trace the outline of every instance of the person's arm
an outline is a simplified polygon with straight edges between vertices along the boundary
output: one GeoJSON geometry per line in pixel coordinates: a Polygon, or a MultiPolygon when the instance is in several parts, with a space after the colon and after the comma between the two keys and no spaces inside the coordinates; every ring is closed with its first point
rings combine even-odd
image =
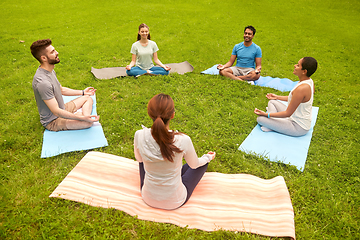
{"type": "Polygon", "coordinates": [[[96,89],[95,89],[92,87],[87,87],[86,89],[82,90],[76,90],[65,87],[61,87],[61,94],[65,96],[69,96],[86,95],[91,96],[95,94],[96,89]]]}
{"type": "Polygon", "coordinates": [[[171,69],[170,67],[163,64],[161,62],[158,58],[157,52],[154,52],[153,55],[153,59],[156,64],[163,68],[167,71],[171,70],[171,69]]]}
{"type": "Polygon", "coordinates": [[[136,62],[136,54],[132,54],[132,59],[129,65],[126,66],[127,71],[128,70],[131,70],[132,67],[135,66],[136,62]]]}
{"type": "Polygon", "coordinates": [[[219,64],[217,67],[217,69],[222,70],[226,68],[231,67],[234,63],[237,57],[236,55],[231,55],[230,60],[224,65],[219,64]]]}
{"type": "MultiPolygon", "coordinates": [[[[256,108],[255,109],[254,111],[256,115],[269,117],[284,118],[289,117],[293,114],[300,104],[301,103],[306,99],[311,92],[310,86],[306,85],[302,85],[298,87],[292,92],[292,97],[290,102],[286,110],[284,111],[269,114],[256,108]]],[[[280,100],[282,99],[276,98],[280,100]]]]}
{"type": "Polygon", "coordinates": [[[288,101],[288,96],[279,96],[275,94],[271,93],[269,93],[265,96],[270,100],[275,100],[288,101]]]}
{"type": "Polygon", "coordinates": [[[187,136],[187,137],[183,139],[184,143],[183,145],[185,149],[183,149],[184,151],[184,158],[188,164],[190,168],[195,169],[199,167],[204,165],[214,159],[216,154],[215,152],[207,152],[209,153],[203,155],[202,157],[198,158],[191,140],[190,137],[187,136]]]}
{"type": "Polygon", "coordinates": [[[138,148],[137,149],[136,138],[137,133],[135,133],[134,142],[134,151],[135,159],[139,162],[143,162],[143,161],[138,148]]]}
{"type": "Polygon", "coordinates": [[[86,116],[82,115],[78,115],[59,108],[57,100],[54,98],[48,100],[44,100],[45,103],[50,110],[55,116],[67,119],[71,119],[76,120],[90,122],[95,122],[99,121],[99,116],[93,115],[86,116]]]}
{"type": "Polygon", "coordinates": [[[261,71],[261,58],[255,58],[255,62],[256,68],[255,69],[255,73],[259,74],[261,71]]]}

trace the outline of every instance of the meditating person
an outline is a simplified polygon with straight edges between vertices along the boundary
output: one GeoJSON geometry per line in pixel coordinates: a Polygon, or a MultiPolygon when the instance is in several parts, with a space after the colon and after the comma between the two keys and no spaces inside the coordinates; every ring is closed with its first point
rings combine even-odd
{"type": "Polygon", "coordinates": [[[127,72],[126,70],[127,75],[131,76],[135,76],[137,77],[145,74],[152,75],[168,75],[171,68],[162,64],[158,57],[157,53],[159,49],[155,42],[150,40],[150,35],[149,28],[145,23],[140,24],[137,38],[137,41],[133,44],[131,49],[132,59],[129,65],[126,66],[127,72]],[[154,61],[158,66],[154,66],[152,59],[154,59],[154,61]]]}
{"type": "Polygon", "coordinates": [[[52,45],[52,41],[49,39],[34,41],[30,47],[32,55],[41,63],[34,76],[32,84],[33,89],[40,117],[41,124],[47,129],[51,131],[56,131],[82,129],[91,127],[93,123],[99,121],[99,116],[91,115],[93,102],[92,98],[90,96],[95,94],[96,89],[89,87],[83,90],[76,90],[64,87],[62,87],[58,80],[54,70],[55,64],[60,62],[58,55],[58,53],[52,45]],[[65,104],[64,103],[62,95],[67,96],[83,95],[65,104]],[[74,113],[80,109],[82,110],[77,113],[74,113]]]}
{"type": "Polygon", "coordinates": [[[304,57],[298,61],[298,63],[294,65],[294,69],[293,73],[299,78],[299,83],[293,88],[288,96],[281,96],[271,93],[267,94],[266,97],[271,100],[268,102],[267,113],[259,109],[255,108],[254,112],[258,115],[257,121],[263,131],[275,131],[286,135],[295,136],[301,136],[306,134],[311,128],[312,108],[314,89],[314,83],[310,76],[317,70],[317,61],[311,57],[304,57]],[[276,100],[288,101],[288,106],[278,101],[276,100]]]}
{"type": "Polygon", "coordinates": [[[134,139],[134,151],[136,160],[139,162],[140,182],[141,195],[145,203],[152,207],[170,210],[178,208],[187,202],[196,186],[204,174],[207,169],[209,162],[215,158],[215,152],[209,152],[198,158],[191,140],[189,136],[179,132],[171,130],[169,126],[171,119],[175,117],[174,103],[172,99],[169,95],[159,94],[153,97],[149,102],[147,108],[148,114],[153,121],[151,129],[145,127],[141,130],[136,131],[134,139]],[[183,157],[187,163],[182,165],[183,157]]]}
{"type": "Polygon", "coordinates": [[[246,26],[244,30],[244,41],[234,46],[230,60],[224,65],[219,64],[217,67],[220,71],[219,70],[219,74],[234,80],[247,81],[253,81],[258,80],[260,76],[262,52],[259,46],[252,42],[252,40],[257,30],[252,26],[246,26]],[[236,66],[232,67],[235,61],[237,59],[236,66]]]}

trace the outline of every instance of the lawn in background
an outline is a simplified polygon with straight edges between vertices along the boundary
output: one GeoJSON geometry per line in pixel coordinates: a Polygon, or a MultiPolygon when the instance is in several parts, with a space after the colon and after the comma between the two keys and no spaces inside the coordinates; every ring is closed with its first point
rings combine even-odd
{"type": "Polygon", "coordinates": [[[40,159],[43,129],[40,123],[31,85],[33,76],[39,64],[30,54],[29,47],[36,39],[51,38],[61,60],[55,69],[61,85],[81,90],[88,86],[97,87],[97,109],[109,146],[96,150],[133,159],[133,135],[143,124],[150,127],[152,123],[146,112],[147,101],[155,94],[163,92],[171,95],[175,101],[176,115],[171,127],[190,135],[199,156],[210,150],[217,152],[216,160],[209,165],[209,170],[225,173],[247,173],[267,179],[280,175],[285,178],[294,208],[297,239],[359,239],[360,203],[359,109],[360,1],[270,1],[260,0],[255,2],[235,1],[222,2],[216,1],[85,1],[3,0],[0,4],[0,110],[0,182],[0,238],[16,239],[49,238],[79,239],[85,238],[161,239],[268,239],[264,237],[251,234],[220,231],[211,233],[164,224],[142,221],[116,210],[97,208],[74,202],[47,197],[87,152],[68,153],[46,159],[40,159]],[[243,30],[246,25],[255,25],[257,32],[253,41],[263,49],[262,76],[297,78],[292,74],[294,64],[304,56],[316,57],[320,66],[313,76],[316,87],[314,105],[320,108],[304,171],[300,172],[293,166],[269,162],[266,158],[249,155],[236,149],[256,125],[255,107],[264,109],[267,103],[266,92],[283,93],[227,79],[220,76],[201,75],[200,72],[218,63],[226,63],[235,44],[242,41],[243,30]],[[126,66],[131,60],[130,47],[136,39],[138,25],[144,22],[149,25],[152,38],[159,46],[159,58],[164,63],[189,61],[194,67],[194,72],[183,75],[133,78],[129,77],[97,81],[90,72],[91,68],[126,66]]]}

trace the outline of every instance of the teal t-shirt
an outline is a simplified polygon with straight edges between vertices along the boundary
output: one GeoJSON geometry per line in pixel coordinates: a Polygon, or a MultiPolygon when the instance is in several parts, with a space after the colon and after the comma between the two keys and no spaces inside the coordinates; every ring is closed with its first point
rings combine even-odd
{"type": "Polygon", "coordinates": [[[242,41],[242,43],[236,44],[233,49],[232,54],[237,56],[237,61],[236,65],[237,67],[248,68],[254,68],[255,70],[255,58],[261,58],[262,56],[261,48],[257,45],[253,43],[248,47],[245,46],[242,41]]]}
{"type": "Polygon", "coordinates": [[[130,52],[136,55],[136,65],[134,66],[137,66],[144,70],[148,70],[154,66],[152,59],[154,53],[158,51],[159,50],[156,43],[154,41],[148,40],[148,44],[146,47],[142,46],[140,42],[138,41],[133,44],[130,52]]]}

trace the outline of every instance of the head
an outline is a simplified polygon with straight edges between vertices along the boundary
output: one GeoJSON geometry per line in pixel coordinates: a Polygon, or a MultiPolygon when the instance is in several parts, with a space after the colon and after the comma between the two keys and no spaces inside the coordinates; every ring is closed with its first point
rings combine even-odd
{"type": "Polygon", "coordinates": [[[52,45],[51,46],[52,42],[50,39],[45,39],[41,40],[37,40],[31,44],[30,48],[32,54],[41,64],[45,62],[45,61],[51,64],[55,64],[60,62],[57,51],[55,49],[52,45]]]}
{"type": "Polygon", "coordinates": [[[244,33],[244,41],[250,43],[251,43],[254,36],[256,32],[255,28],[252,26],[247,26],[246,28],[245,26],[244,33]]]}
{"type": "Polygon", "coordinates": [[[317,69],[317,64],[318,66],[317,60],[311,57],[304,57],[301,62],[302,70],[307,70],[307,77],[310,77],[317,69]]]}
{"type": "Polygon", "coordinates": [[[137,40],[140,40],[141,39],[141,35],[147,35],[147,39],[151,40],[150,39],[150,35],[149,28],[145,23],[143,23],[139,25],[139,29],[137,37],[137,40]]]}
{"type": "Polygon", "coordinates": [[[244,30],[244,34],[247,29],[248,29],[252,31],[253,35],[254,36],[256,32],[256,30],[253,26],[249,25],[250,26],[246,26],[244,30]]]}
{"type": "Polygon", "coordinates": [[[172,162],[175,152],[181,152],[181,150],[176,147],[173,143],[174,139],[174,133],[168,129],[169,121],[173,118],[175,114],[174,103],[172,99],[169,95],[163,94],[162,93],[154,96],[149,102],[147,108],[148,114],[153,121],[152,130],[152,135],[156,142],[159,144],[162,155],[164,158],[172,162]]]}
{"type": "Polygon", "coordinates": [[[294,65],[294,72],[292,72],[300,78],[308,78],[316,71],[317,67],[317,62],[314,58],[310,57],[305,57],[301,59],[300,59],[297,64],[294,65]]]}

